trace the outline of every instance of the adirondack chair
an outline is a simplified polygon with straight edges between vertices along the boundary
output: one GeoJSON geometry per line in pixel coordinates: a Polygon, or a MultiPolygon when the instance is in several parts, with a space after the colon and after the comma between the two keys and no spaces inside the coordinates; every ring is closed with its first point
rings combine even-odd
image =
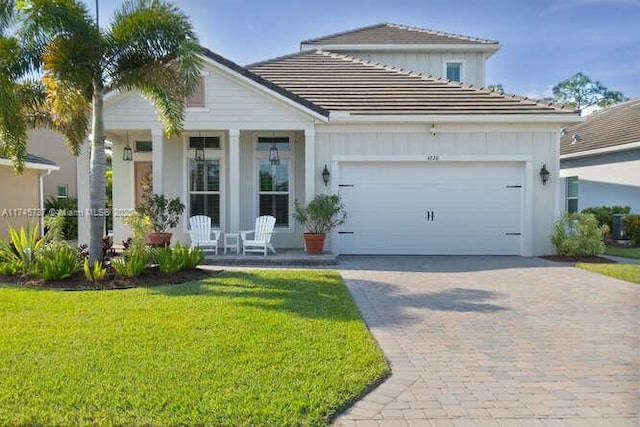
{"type": "Polygon", "coordinates": [[[209,249],[214,251],[215,255],[217,255],[221,231],[217,230],[211,229],[211,218],[204,215],[198,215],[190,217],[189,222],[190,228],[189,233],[192,244],[192,246],[202,247],[205,251],[209,249]]]}
{"type": "Polygon", "coordinates": [[[274,253],[276,252],[273,246],[270,242],[271,238],[274,233],[274,229],[276,220],[275,217],[266,215],[256,218],[254,230],[240,231],[242,239],[243,255],[246,255],[246,252],[262,252],[266,257],[268,248],[274,253]],[[248,239],[247,236],[253,233],[253,239],[248,239]]]}

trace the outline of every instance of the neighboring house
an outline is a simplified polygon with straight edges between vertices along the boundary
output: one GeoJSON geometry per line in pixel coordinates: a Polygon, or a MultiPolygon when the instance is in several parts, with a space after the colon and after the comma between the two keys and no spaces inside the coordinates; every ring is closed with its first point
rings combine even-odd
{"type": "Polygon", "coordinates": [[[567,212],[574,212],[595,206],[630,206],[635,214],[640,212],[640,99],[634,99],[596,112],[586,117],[584,121],[564,129],[561,139],[560,162],[560,174],[566,181],[562,194],[567,212]]]}
{"type": "Polygon", "coordinates": [[[47,129],[35,129],[29,131],[29,152],[35,155],[43,157],[51,160],[60,168],[58,172],[44,177],[44,190],[45,200],[50,197],[61,199],[73,198],[77,198],[77,186],[78,174],[77,157],[74,156],[64,142],[64,137],[47,129]]]}
{"type": "Polygon", "coordinates": [[[8,235],[8,226],[17,228],[31,224],[38,224],[42,233],[42,220],[44,195],[43,190],[43,179],[51,173],[60,169],[55,163],[47,159],[27,153],[26,161],[22,175],[16,174],[10,161],[5,158],[0,158],[0,239],[6,239],[8,235]]]}
{"type": "MultiPolygon", "coordinates": [[[[270,214],[277,218],[275,248],[303,248],[302,229],[292,218],[294,200],[306,203],[319,193],[341,193],[348,215],[347,222],[331,235],[330,248],[334,254],[505,254],[529,256],[553,252],[549,239],[558,211],[558,178],[543,185],[539,173],[544,164],[554,178],[558,176],[560,128],[579,120],[576,112],[555,105],[498,93],[417,72],[447,73],[449,59],[464,64],[455,77],[484,85],[484,60],[499,48],[496,42],[388,24],[384,24],[304,42],[299,53],[243,67],[205,49],[201,88],[188,101],[183,136],[167,139],[152,105],[137,93],[109,93],[104,102],[106,137],[113,142],[114,241],[124,240],[130,233],[119,217],[134,208],[139,201],[138,182],[152,171],[153,191],[171,197],[179,196],[187,205],[183,220],[174,232],[174,240],[188,242],[187,218],[200,213],[210,216],[215,226],[228,233],[252,228],[257,215],[270,214]],[[124,161],[122,154],[127,145],[134,150],[133,161],[124,161]],[[408,58],[403,62],[384,65],[378,63],[386,58],[408,58]],[[280,162],[273,165],[268,158],[275,146],[280,162]],[[331,173],[327,184],[322,180],[325,168],[331,173]]],[[[84,220],[79,241],[88,241],[88,225],[84,220]]]]}

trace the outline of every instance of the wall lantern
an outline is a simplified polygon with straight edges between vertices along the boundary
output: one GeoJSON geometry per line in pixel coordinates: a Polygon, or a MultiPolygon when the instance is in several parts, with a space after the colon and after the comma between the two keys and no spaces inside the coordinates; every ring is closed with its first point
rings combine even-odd
{"type": "Polygon", "coordinates": [[[123,150],[123,161],[132,161],[133,159],[133,151],[129,144],[129,137],[128,132],[127,130],[126,136],[127,142],[126,140],[126,145],[123,150]]]}
{"type": "Polygon", "coordinates": [[[269,151],[269,160],[272,166],[275,165],[279,165],[280,163],[278,149],[275,143],[271,146],[271,147],[269,151]]]}
{"type": "Polygon", "coordinates": [[[201,162],[205,160],[205,152],[203,147],[197,147],[195,150],[194,157],[196,161],[201,162]]]}
{"type": "Polygon", "coordinates": [[[328,169],[327,165],[325,164],[324,168],[321,175],[322,177],[323,183],[324,181],[325,186],[327,186],[330,178],[330,172],[328,169]]]}
{"type": "Polygon", "coordinates": [[[437,132],[436,129],[435,124],[432,124],[430,131],[431,131],[432,136],[436,136],[437,132]]]}
{"type": "Polygon", "coordinates": [[[546,164],[543,164],[542,168],[540,170],[539,174],[543,185],[547,185],[546,184],[548,181],[550,174],[546,167],[546,164]]]}

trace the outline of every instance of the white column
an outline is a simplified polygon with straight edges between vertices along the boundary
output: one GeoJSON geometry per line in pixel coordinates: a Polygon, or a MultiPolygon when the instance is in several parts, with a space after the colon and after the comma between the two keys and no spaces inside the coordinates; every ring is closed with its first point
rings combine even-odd
{"type": "Polygon", "coordinates": [[[236,233],[240,230],[240,133],[239,129],[229,129],[229,187],[227,192],[229,203],[229,224],[227,229],[231,232],[236,233]]]}
{"type": "Polygon", "coordinates": [[[305,187],[305,204],[308,204],[313,198],[315,194],[315,182],[316,178],[315,161],[315,129],[305,129],[305,187]]]}
{"type": "Polygon", "coordinates": [[[152,178],[153,194],[163,194],[164,188],[164,173],[163,169],[164,153],[164,143],[162,130],[158,129],[151,129],[152,141],[152,178]]]}

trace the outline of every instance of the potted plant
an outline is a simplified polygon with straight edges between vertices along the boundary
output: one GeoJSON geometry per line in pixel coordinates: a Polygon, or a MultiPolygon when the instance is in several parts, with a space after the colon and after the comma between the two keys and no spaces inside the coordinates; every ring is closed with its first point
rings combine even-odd
{"type": "Polygon", "coordinates": [[[137,211],[141,214],[148,217],[151,222],[151,227],[152,231],[147,234],[147,243],[153,246],[166,246],[170,241],[173,234],[167,231],[171,228],[176,227],[186,206],[181,202],[179,197],[168,199],[163,194],[151,194],[144,197],[137,211]]]}
{"type": "Polygon", "coordinates": [[[306,230],[304,234],[306,251],[310,254],[322,254],[326,234],[338,226],[343,224],[346,219],[346,213],[339,195],[334,195],[318,194],[313,199],[305,208],[296,200],[295,207],[293,215],[296,221],[300,223],[306,230]]]}

